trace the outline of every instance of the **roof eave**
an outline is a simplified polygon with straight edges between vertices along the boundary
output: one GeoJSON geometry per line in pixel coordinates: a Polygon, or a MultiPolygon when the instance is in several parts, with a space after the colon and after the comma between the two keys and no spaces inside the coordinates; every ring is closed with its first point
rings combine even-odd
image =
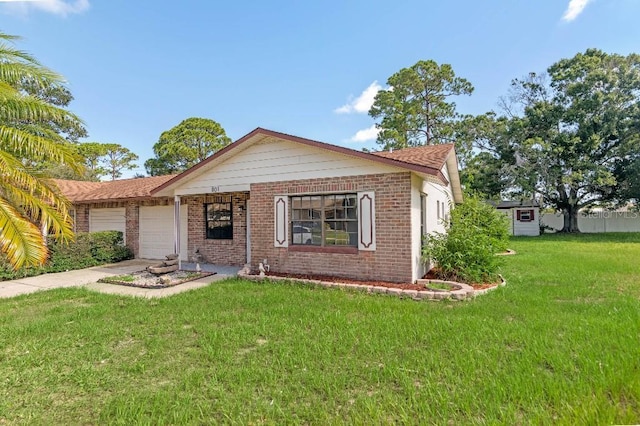
{"type": "Polygon", "coordinates": [[[463,202],[463,194],[459,172],[458,165],[457,156],[455,151],[455,147],[452,146],[452,148],[447,157],[445,161],[451,182],[452,192],[453,192],[454,202],[458,204],[463,202]]]}

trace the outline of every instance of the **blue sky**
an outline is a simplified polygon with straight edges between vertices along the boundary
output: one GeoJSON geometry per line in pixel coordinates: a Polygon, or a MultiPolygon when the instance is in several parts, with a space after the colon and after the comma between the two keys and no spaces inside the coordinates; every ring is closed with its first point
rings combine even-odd
{"type": "Polygon", "coordinates": [[[387,78],[400,69],[426,59],[452,64],[456,74],[473,82],[475,94],[457,100],[459,113],[479,114],[497,108],[497,98],[507,92],[510,81],[531,71],[542,71],[556,61],[593,47],[612,53],[629,54],[640,47],[640,0],[472,0],[427,1],[423,0],[369,1],[193,1],[53,0],[31,1],[0,0],[0,31],[24,37],[17,46],[35,55],[41,62],[65,76],[75,99],[69,108],[85,120],[92,141],[120,143],[140,156],[140,168],[130,173],[144,172],[143,161],[153,156],[152,147],[161,133],[189,117],[207,117],[219,122],[234,141],[258,126],[358,149],[375,147],[374,122],[366,113],[376,89],[384,88],[387,78]]]}

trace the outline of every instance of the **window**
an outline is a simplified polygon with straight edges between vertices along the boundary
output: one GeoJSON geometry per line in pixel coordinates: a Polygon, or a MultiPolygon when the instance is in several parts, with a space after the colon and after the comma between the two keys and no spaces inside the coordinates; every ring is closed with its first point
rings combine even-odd
{"type": "Polygon", "coordinates": [[[215,203],[205,204],[206,237],[208,239],[233,239],[232,202],[217,202],[215,203]]]}
{"type": "Polygon", "coordinates": [[[441,216],[441,211],[440,202],[441,201],[437,200],[437,218],[439,219],[443,218],[441,216]]]}
{"type": "Polygon", "coordinates": [[[532,210],[517,210],[517,220],[521,222],[530,222],[534,220],[534,211],[532,210]]]}
{"type": "Polygon", "coordinates": [[[421,194],[420,197],[420,214],[421,218],[420,222],[421,226],[421,236],[425,236],[427,233],[427,195],[425,194],[421,194]]]}
{"type": "Polygon", "coordinates": [[[296,245],[333,246],[358,246],[358,223],[356,194],[334,194],[327,195],[294,196],[290,198],[291,206],[291,244],[296,245]]]}

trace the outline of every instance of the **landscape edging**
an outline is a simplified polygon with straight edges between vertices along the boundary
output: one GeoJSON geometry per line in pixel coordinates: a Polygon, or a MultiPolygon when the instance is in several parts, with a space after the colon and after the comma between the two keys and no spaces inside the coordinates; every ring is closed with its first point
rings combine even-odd
{"type": "Polygon", "coordinates": [[[364,291],[368,293],[388,294],[403,298],[410,298],[414,300],[455,300],[459,301],[466,300],[485,294],[495,289],[506,285],[506,280],[500,275],[500,282],[497,286],[477,290],[467,284],[450,281],[426,279],[420,279],[416,282],[426,284],[433,283],[443,283],[457,286],[461,288],[450,291],[412,290],[363,284],[355,284],[334,282],[308,279],[271,276],[260,276],[250,273],[250,269],[246,265],[236,274],[242,278],[257,282],[267,279],[275,281],[286,281],[292,283],[300,283],[311,284],[327,288],[340,288],[349,290],[364,291]]]}

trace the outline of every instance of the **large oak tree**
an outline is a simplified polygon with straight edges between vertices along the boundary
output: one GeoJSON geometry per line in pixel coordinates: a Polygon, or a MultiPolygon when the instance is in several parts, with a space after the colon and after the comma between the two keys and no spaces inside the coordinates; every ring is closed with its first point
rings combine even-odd
{"type": "MultiPolygon", "coordinates": [[[[552,65],[543,76],[533,74],[513,81],[512,99],[522,108],[507,108],[507,116],[500,118],[508,125],[489,139],[485,147],[476,145],[491,156],[477,161],[489,166],[497,159],[509,177],[509,189],[515,193],[541,196],[544,204],[564,214],[563,232],[579,232],[577,221],[579,210],[599,205],[623,204],[632,199],[638,200],[638,176],[640,159],[640,56],[636,54],[627,55],[609,54],[596,49],[590,49],[569,59],[563,59],[552,65]]],[[[488,170],[481,164],[475,169],[488,170]]]]}

